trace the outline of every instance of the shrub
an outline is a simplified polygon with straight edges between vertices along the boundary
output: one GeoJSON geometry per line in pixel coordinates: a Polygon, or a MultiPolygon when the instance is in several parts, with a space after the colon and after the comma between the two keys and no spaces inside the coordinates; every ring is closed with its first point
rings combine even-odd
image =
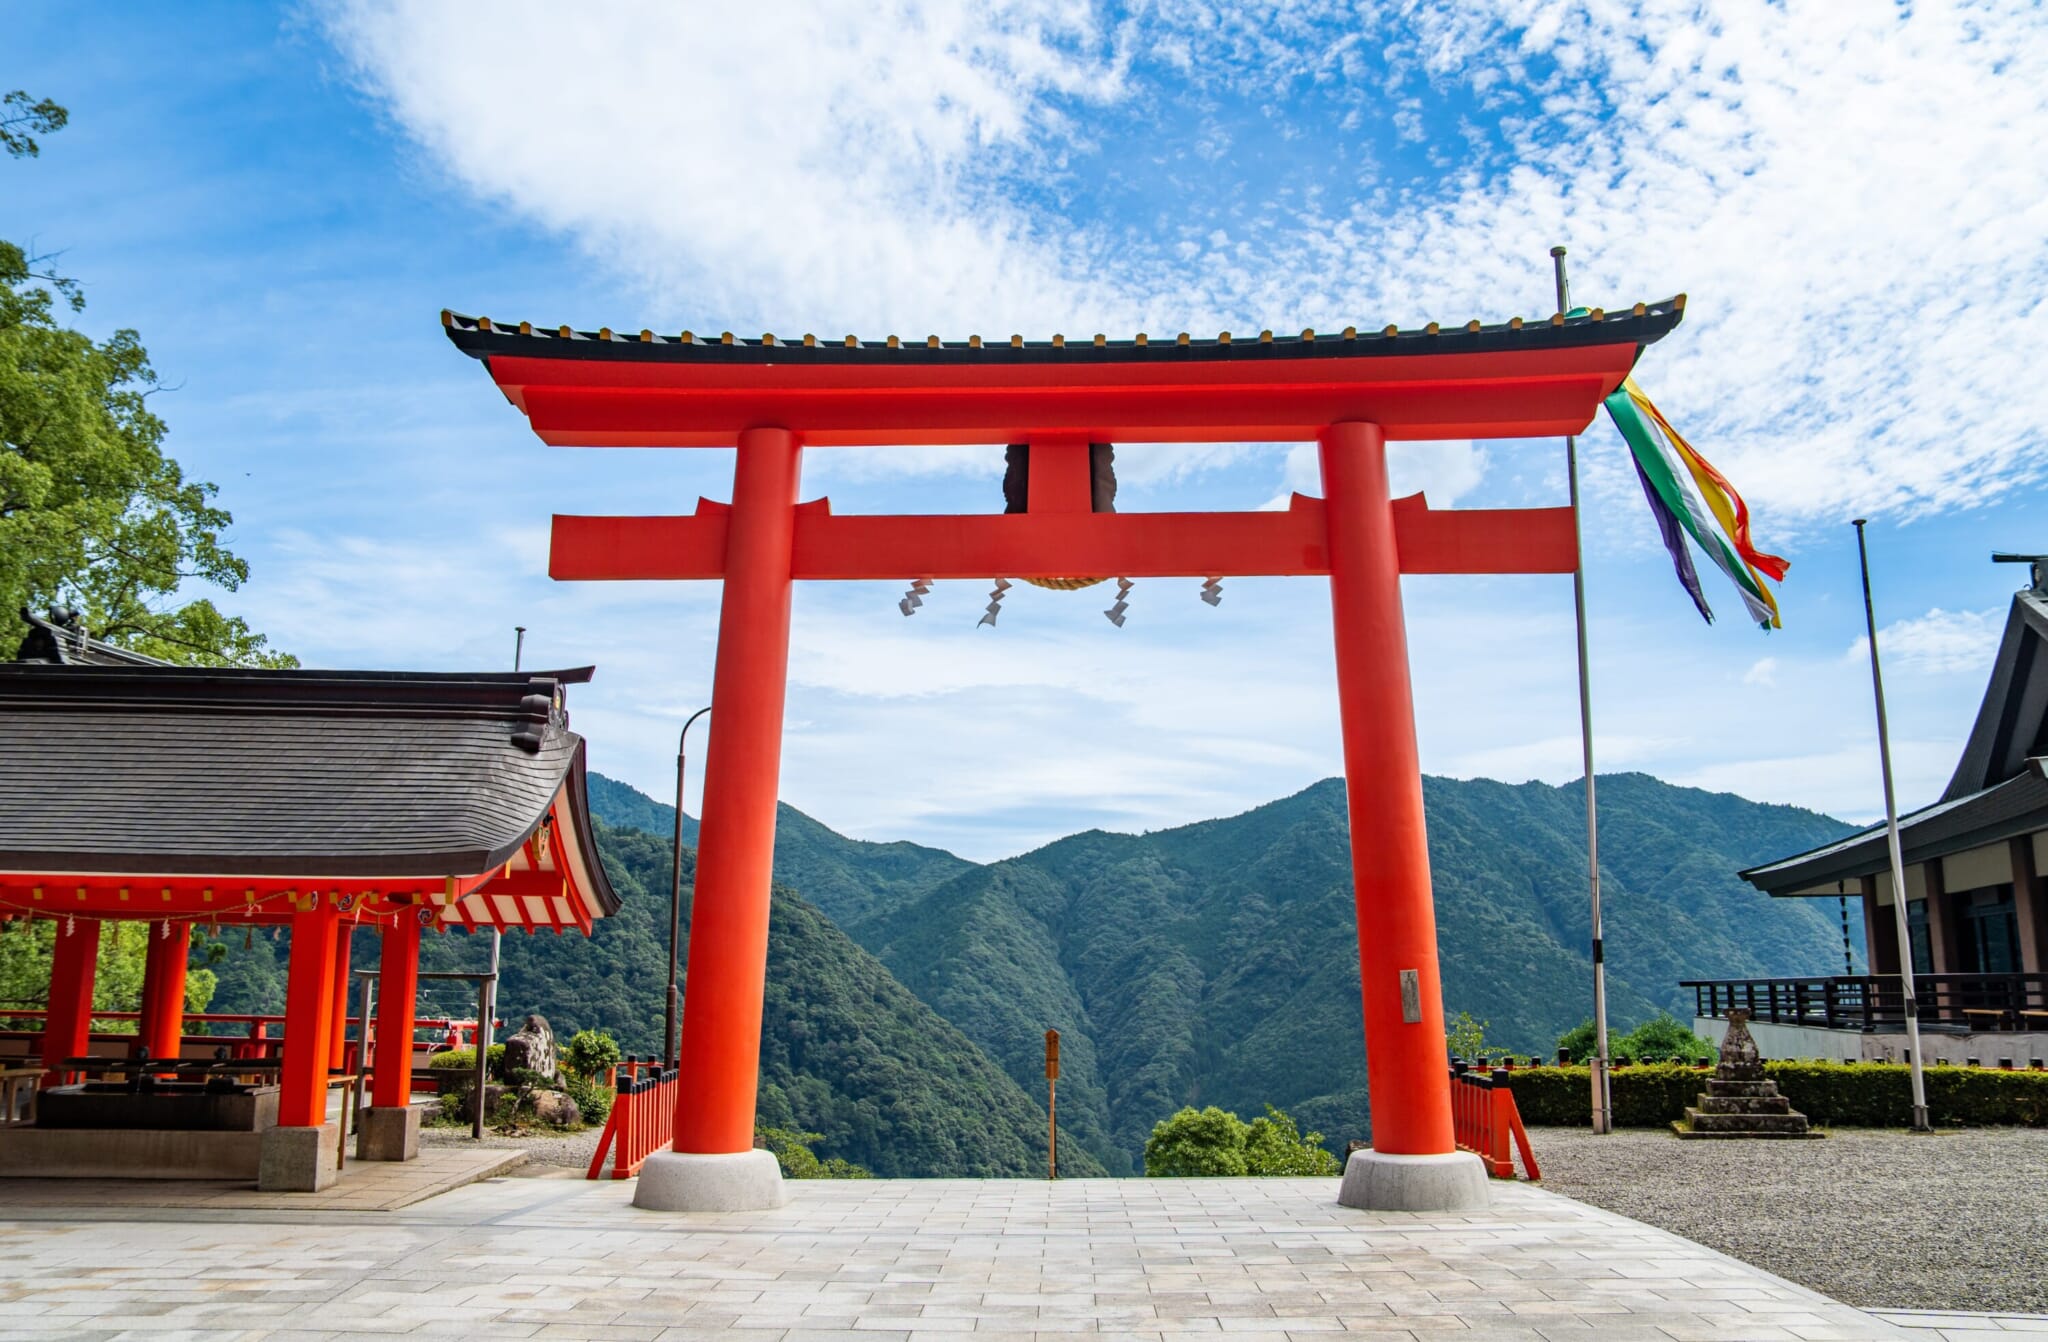
{"type": "MultiPolygon", "coordinates": [[[[1911,1118],[1909,1070],[1904,1064],[1785,1061],[1766,1061],[1766,1073],[1795,1108],[1820,1125],[1903,1127],[1911,1118]]],[[[1936,1066],[1925,1073],[1931,1120],[1941,1126],[2048,1126],[2048,1073],[1936,1066]]],[[[1706,1070],[1666,1063],[1619,1068],[1610,1073],[1615,1125],[1627,1127],[1660,1127],[1679,1119],[1705,1087],[1706,1070]]],[[[1590,1072],[1585,1066],[1522,1069],[1507,1075],[1522,1119],[1528,1125],[1583,1126],[1590,1117],[1590,1072]]]]}
{"type": "Polygon", "coordinates": [[[1322,1146],[1323,1134],[1313,1131],[1303,1138],[1294,1120],[1287,1113],[1267,1104],[1265,1116],[1253,1120],[1248,1126],[1244,1143],[1246,1171],[1249,1175],[1270,1177],[1335,1175],[1342,1171],[1337,1158],[1322,1146]]]}
{"type": "Polygon", "coordinates": [[[585,1078],[597,1080],[621,1060],[621,1051],[615,1039],[603,1031],[585,1029],[576,1033],[562,1050],[562,1061],[569,1070],[585,1078]]]}
{"type": "Polygon", "coordinates": [[[765,1127],[756,1129],[756,1147],[771,1151],[776,1157],[784,1177],[792,1179],[868,1179],[874,1176],[867,1169],[837,1156],[821,1160],[811,1149],[811,1144],[824,1140],[823,1134],[765,1127]]]}
{"type": "Polygon", "coordinates": [[[1199,1111],[1187,1106],[1156,1125],[1145,1146],[1145,1169],[1148,1177],[1217,1177],[1242,1176],[1248,1172],[1245,1149],[1248,1126],[1234,1115],[1213,1105],[1199,1111]]]}
{"type": "MultiPolygon", "coordinates": [[[[474,1046],[446,1050],[430,1055],[426,1067],[437,1071],[452,1070],[467,1075],[473,1075],[475,1057],[474,1046]]],[[[487,1074],[490,1079],[503,1080],[503,1044],[493,1044],[487,1053],[487,1074]]]]}
{"type": "Polygon", "coordinates": [[[596,1125],[603,1124],[607,1119],[616,1097],[612,1088],[604,1084],[601,1077],[583,1075],[573,1068],[565,1067],[561,1077],[561,1087],[577,1105],[585,1123],[596,1125]]]}
{"type": "MultiPolygon", "coordinates": [[[[470,1094],[474,1086],[475,1052],[473,1046],[436,1053],[429,1057],[426,1066],[433,1071],[447,1074],[436,1077],[441,1120],[451,1122],[467,1121],[470,1094]]],[[[503,1080],[503,1044],[492,1045],[487,1055],[487,1074],[493,1080],[503,1080]]]]}

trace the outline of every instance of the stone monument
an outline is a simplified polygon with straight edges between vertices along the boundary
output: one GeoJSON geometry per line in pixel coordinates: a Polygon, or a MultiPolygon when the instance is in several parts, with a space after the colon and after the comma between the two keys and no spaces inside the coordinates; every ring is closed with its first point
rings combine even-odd
{"type": "Polygon", "coordinates": [[[1779,1094],[1776,1083],[1766,1078],[1759,1050],[1747,1027],[1750,1012],[1735,1007],[1728,1012],[1726,1033],[1720,1048],[1719,1063],[1696,1107],[1687,1108],[1685,1119],[1672,1125],[1681,1138],[1761,1137],[1766,1138],[1804,1138],[1824,1136],[1810,1130],[1808,1117],[1791,1109],[1789,1100],[1779,1094]]]}
{"type": "Polygon", "coordinates": [[[523,1069],[536,1073],[551,1082],[557,1078],[558,1070],[554,1033],[544,1017],[534,1014],[526,1017],[522,1027],[505,1041],[503,1063],[507,1076],[515,1069],[523,1069]]]}

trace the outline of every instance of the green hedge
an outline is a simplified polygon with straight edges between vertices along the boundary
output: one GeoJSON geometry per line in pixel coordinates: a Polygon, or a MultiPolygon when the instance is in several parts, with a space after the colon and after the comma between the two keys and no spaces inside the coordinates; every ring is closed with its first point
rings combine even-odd
{"type": "MultiPolygon", "coordinates": [[[[1795,1109],[1819,1124],[1833,1126],[1904,1127],[1910,1119],[1909,1069],[1902,1064],[1787,1061],[1766,1061],[1766,1071],[1795,1109]]],[[[1924,1072],[1931,1120],[1939,1126],[2048,1126],[2048,1072],[1936,1066],[1924,1072]]],[[[1695,1103],[1711,1071],[1666,1063],[1615,1068],[1610,1077],[1616,1126],[1658,1128],[1682,1117],[1686,1107],[1695,1103]]],[[[1524,1124],[1581,1127],[1588,1119],[1590,1076],[1585,1066],[1518,1069],[1509,1076],[1524,1124]]]]}

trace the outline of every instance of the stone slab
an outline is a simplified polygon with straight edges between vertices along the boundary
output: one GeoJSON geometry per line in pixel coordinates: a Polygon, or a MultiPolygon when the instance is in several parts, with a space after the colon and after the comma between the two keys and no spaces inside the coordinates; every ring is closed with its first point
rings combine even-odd
{"type": "Polygon", "coordinates": [[[258,1175],[263,1134],[253,1131],[160,1130],[0,1127],[0,1178],[77,1179],[119,1178],[153,1180],[229,1179],[254,1180],[258,1175]]]}
{"type": "Polygon", "coordinates": [[[357,1134],[356,1160],[398,1162],[416,1160],[420,1150],[421,1110],[410,1106],[372,1107],[363,1110],[357,1134]]]}
{"type": "Polygon", "coordinates": [[[1682,1120],[1675,1120],[1671,1125],[1674,1134],[1682,1140],[1813,1140],[1826,1138],[1828,1134],[1823,1131],[1809,1129],[1794,1131],[1734,1131],[1702,1130],[1691,1128],[1682,1120]]]}
{"type": "Polygon", "coordinates": [[[337,1155],[340,1138],[338,1124],[329,1123],[316,1127],[274,1127],[262,1134],[257,1182],[259,1190],[270,1192],[315,1192],[334,1184],[339,1174],[337,1155]]]}

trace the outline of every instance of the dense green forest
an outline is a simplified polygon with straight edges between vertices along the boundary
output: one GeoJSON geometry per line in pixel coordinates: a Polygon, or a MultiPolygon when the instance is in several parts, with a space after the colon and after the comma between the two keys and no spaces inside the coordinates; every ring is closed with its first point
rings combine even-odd
{"type": "MultiPolygon", "coordinates": [[[[1062,1121],[1068,1170],[1136,1171],[1152,1124],[1184,1106],[1214,1104],[1251,1116],[1276,1103],[1336,1145],[1368,1132],[1343,783],[1333,779],[1239,816],[1139,836],[1087,831],[1017,858],[981,866],[918,844],[851,841],[785,805],[780,811],[762,1101],[763,1120],[828,1134],[818,1149],[888,1173],[1030,1172],[1042,1156],[1042,1031],[1063,1032],[1062,1121]]],[[[1833,901],[1770,901],[1735,878],[1737,868],[1832,839],[1848,827],[1815,813],[1618,774],[1601,779],[1603,881],[1613,1023],[1620,1030],[1662,1009],[1690,1012],[1678,979],[1839,972],[1841,933],[1833,901]]],[[[1582,793],[1578,787],[1425,779],[1447,1007],[1485,1020],[1491,1045],[1540,1052],[1589,1011],[1582,793]]],[[[625,907],[592,937],[507,936],[500,1016],[538,1011],[562,1031],[603,1027],[635,1054],[660,1048],[671,809],[613,780],[590,776],[602,850],[625,907]]],[[[259,936],[218,963],[218,1010],[275,1009],[282,1002],[284,946],[259,936]]],[[[481,967],[482,939],[453,934],[429,940],[430,968],[481,967]]],[[[460,992],[441,987],[427,999],[445,1014],[473,1015],[460,992]]],[[[697,827],[685,818],[684,884],[687,892],[697,827]]],[[[360,936],[357,963],[374,963],[374,939],[360,936]]]]}

